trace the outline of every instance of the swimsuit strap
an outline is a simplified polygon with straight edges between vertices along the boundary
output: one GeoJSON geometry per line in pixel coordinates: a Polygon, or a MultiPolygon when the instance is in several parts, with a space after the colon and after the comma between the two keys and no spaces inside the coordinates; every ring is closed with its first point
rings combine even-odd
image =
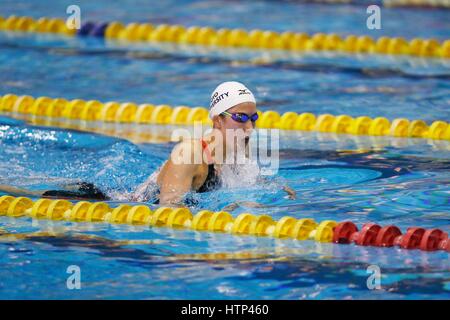
{"type": "Polygon", "coordinates": [[[208,164],[209,165],[213,164],[213,161],[211,153],[208,147],[208,146],[207,142],[202,139],[201,138],[202,147],[202,151],[206,153],[208,164]]]}

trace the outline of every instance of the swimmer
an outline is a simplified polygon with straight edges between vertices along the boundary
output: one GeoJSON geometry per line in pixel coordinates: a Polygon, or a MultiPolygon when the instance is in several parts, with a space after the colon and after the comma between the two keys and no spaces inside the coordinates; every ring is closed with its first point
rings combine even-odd
{"type": "MultiPolygon", "coordinates": [[[[176,205],[186,203],[185,194],[194,191],[199,193],[217,190],[222,184],[220,176],[223,163],[229,163],[230,153],[235,157],[230,163],[236,163],[236,158],[239,152],[239,145],[245,147],[244,153],[248,157],[248,147],[250,136],[255,127],[258,117],[255,98],[252,92],[242,83],[231,81],[220,84],[213,92],[211,96],[209,116],[213,123],[213,131],[199,140],[194,139],[183,141],[174,147],[170,157],[155,174],[149,177],[133,194],[132,201],[144,201],[153,193],[159,194],[159,204],[170,205],[176,205]],[[229,130],[233,134],[239,130],[244,144],[239,144],[239,139],[226,140],[229,130]],[[180,163],[180,155],[189,160],[185,163],[180,163]],[[200,163],[194,161],[198,154],[202,155],[200,163]]],[[[295,196],[295,192],[287,187],[283,187],[292,200],[295,196]]],[[[247,207],[250,202],[246,202],[247,207]]]]}
{"type": "MultiPolygon", "coordinates": [[[[252,92],[242,83],[232,81],[223,83],[216,87],[211,96],[209,116],[213,123],[212,133],[206,135],[201,139],[184,140],[175,146],[168,160],[131,194],[130,200],[135,201],[174,206],[195,205],[195,200],[185,196],[190,192],[202,193],[216,190],[221,187],[222,183],[220,175],[224,163],[230,163],[237,164],[236,158],[241,151],[248,158],[250,136],[255,127],[258,117],[255,98],[252,92]],[[227,140],[227,134],[233,134],[232,139],[227,140]]],[[[103,192],[90,183],[81,182],[72,185],[70,190],[53,190],[42,193],[32,192],[36,196],[64,198],[110,200],[103,192]]],[[[295,191],[286,186],[282,188],[288,195],[289,199],[295,199],[295,191]]],[[[0,186],[0,190],[18,194],[20,190],[13,189],[0,186]]],[[[247,201],[240,203],[246,206],[257,207],[262,205],[247,201]]],[[[235,203],[226,207],[231,210],[240,205],[235,203]]]]}

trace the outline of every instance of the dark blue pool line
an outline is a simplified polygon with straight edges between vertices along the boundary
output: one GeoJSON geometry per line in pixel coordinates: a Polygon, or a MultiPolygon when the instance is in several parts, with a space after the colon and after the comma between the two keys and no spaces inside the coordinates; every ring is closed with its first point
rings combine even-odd
{"type": "Polygon", "coordinates": [[[99,23],[88,21],[82,24],[80,29],[77,31],[77,35],[80,36],[86,36],[103,37],[105,36],[105,32],[109,22],[101,22],[99,23]]]}

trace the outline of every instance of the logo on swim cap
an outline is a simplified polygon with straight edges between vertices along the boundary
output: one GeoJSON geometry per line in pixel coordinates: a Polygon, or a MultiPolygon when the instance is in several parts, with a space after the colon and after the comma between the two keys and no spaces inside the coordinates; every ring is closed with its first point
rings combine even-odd
{"type": "Polygon", "coordinates": [[[218,115],[234,106],[244,102],[248,102],[257,103],[253,94],[246,86],[241,83],[233,81],[229,81],[221,84],[214,90],[211,96],[210,105],[210,110],[209,115],[211,119],[216,115],[218,115]]]}
{"type": "Polygon", "coordinates": [[[248,94],[252,94],[247,90],[249,89],[239,89],[239,95],[248,94]]]}

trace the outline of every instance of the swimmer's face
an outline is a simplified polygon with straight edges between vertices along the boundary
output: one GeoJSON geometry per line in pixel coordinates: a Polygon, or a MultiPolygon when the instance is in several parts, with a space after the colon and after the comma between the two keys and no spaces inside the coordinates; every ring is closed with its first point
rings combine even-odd
{"type": "MultiPolygon", "coordinates": [[[[246,136],[245,143],[247,144],[250,136],[252,132],[255,127],[255,123],[250,120],[244,123],[241,123],[234,120],[229,116],[225,115],[215,116],[213,121],[214,125],[214,128],[218,129],[222,134],[225,144],[226,142],[226,136],[227,130],[240,131],[246,136]]],[[[233,107],[227,110],[228,113],[244,113],[251,116],[257,112],[256,104],[251,102],[244,102],[233,107]]]]}

